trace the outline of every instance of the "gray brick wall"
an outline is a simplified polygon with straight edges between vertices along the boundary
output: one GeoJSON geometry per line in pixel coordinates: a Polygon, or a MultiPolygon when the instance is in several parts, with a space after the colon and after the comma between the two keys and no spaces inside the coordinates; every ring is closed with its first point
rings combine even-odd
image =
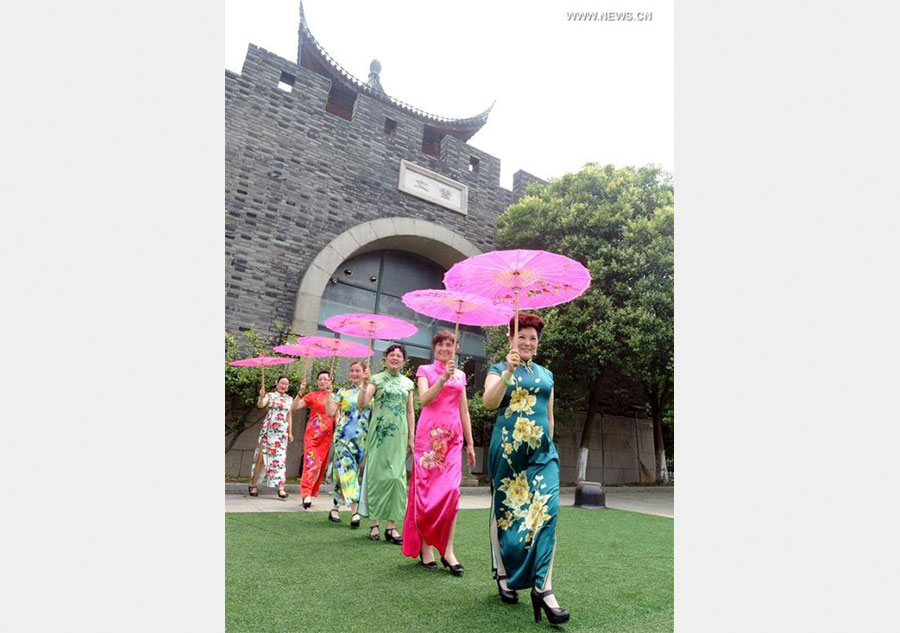
{"type": "MultiPolygon", "coordinates": [[[[226,71],[225,92],[226,189],[225,194],[225,254],[226,330],[237,333],[252,325],[269,334],[273,320],[292,323],[298,286],[308,266],[324,245],[355,224],[390,216],[418,218],[439,224],[465,237],[483,251],[494,249],[495,218],[517,199],[513,192],[500,187],[500,160],[447,135],[442,141],[440,160],[421,152],[424,124],[410,114],[363,95],[358,97],[352,122],[324,111],[331,80],[250,44],[241,74],[226,71]],[[401,158],[469,185],[468,216],[463,215],[398,191],[397,184],[401,158]],[[295,77],[291,93],[277,87],[283,72],[295,77]],[[385,118],[397,121],[392,135],[385,134],[385,118]],[[478,159],[478,171],[469,171],[471,157],[478,159]]],[[[518,171],[514,188],[521,189],[530,175],[518,171]]]]}
{"type": "Polygon", "coordinates": [[[513,177],[513,195],[515,200],[517,200],[524,196],[527,185],[532,182],[537,182],[542,184],[546,184],[546,181],[526,172],[522,170],[518,170],[513,177]]]}

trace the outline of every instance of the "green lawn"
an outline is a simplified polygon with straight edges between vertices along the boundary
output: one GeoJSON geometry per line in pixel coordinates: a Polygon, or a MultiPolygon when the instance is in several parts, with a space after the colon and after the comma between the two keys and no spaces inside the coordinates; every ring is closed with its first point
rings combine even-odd
{"type": "MultiPolygon", "coordinates": [[[[453,577],[448,570],[428,571],[401,555],[400,546],[366,540],[366,522],[356,531],[349,530],[346,511],[341,524],[328,523],[325,513],[226,513],[226,630],[232,633],[323,631],[422,632],[515,632],[551,628],[544,617],[540,626],[535,624],[527,591],[519,591],[519,605],[501,604],[490,572],[490,548],[487,534],[488,510],[462,510],[458,518],[456,554],[467,570],[463,577],[453,577]]],[[[673,630],[673,519],[607,509],[600,511],[566,507],[561,509],[553,577],[554,591],[562,606],[570,610],[573,618],[560,630],[620,633],[648,633],[673,630]]]]}

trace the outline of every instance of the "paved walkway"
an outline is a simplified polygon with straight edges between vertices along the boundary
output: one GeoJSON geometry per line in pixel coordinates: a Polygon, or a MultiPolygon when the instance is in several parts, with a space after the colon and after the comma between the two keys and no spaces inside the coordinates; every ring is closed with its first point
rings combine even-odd
{"type": "MultiPolygon", "coordinates": [[[[625,510],[674,518],[674,486],[657,487],[616,486],[605,488],[607,508],[625,510]]],[[[248,485],[240,483],[225,483],[225,512],[303,512],[298,484],[287,484],[286,489],[290,496],[285,501],[278,498],[274,488],[259,487],[259,497],[250,497],[247,493],[248,485]]],[[[490,507],[489,487],[461,487],[460,509],[481,509],[490,507]]],[[[322,485],[318,497],[313,500],[311,511],[325,512],[331,509],[332,505],[331,499],[332,489],[331,485],[322,485]]],[[[565,487],[561,489],[560,504],[564,506],[574,506],[575,487],[565,487]]],[[[342,508],[342,514],[347,514],[349,510],[342,508]]]]}

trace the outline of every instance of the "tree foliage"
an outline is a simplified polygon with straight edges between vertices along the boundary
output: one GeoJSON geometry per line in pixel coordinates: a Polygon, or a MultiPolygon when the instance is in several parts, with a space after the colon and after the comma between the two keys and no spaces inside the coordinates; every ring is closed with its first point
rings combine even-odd
{"type": "Polygon", "coordinates": [[[673,189],[670,176],[654,166],[617,168],[591,164],[546,185],[530,184],[525,196],[497,219],[498,241],[502,248],[542,249],[566,255],[586,265],[592,276],[592,284],[582,296],[569,303],[539,311],[549,324],[540,343],[540,361],[553,369],[556,383],[556,402],[588,411],[587,434],[592,417],[605,400],[599,388],[605,371],[616,370],[643,384],[655,427],[672,401],[674,344],[674,242],[673,189]]]}
{"type": "MultiPolygon", "coordinates": [[[[257,423],[265,416],[265,410],[256,408],[255,404],[262,381],[262,370],[256,367],[234,367],[228,364],[235,360],[263,355],[277,356],[272,347],[297,339],[284,327],[276,322],[275,327],[276,334],[269,338],[264,337],[253,327],[243,333],[241,337],[225,332],[225,436],[230,438],[225,448],[228,452],[243,432],[257,423]]],[[[285,374],[290,381],[289,394],[296,395],[303,381],[304,361],[299,360],[290,364],[265,367],[265,386],[267,391],[273,391],[278,377],[285,374]]],[[[331,369],[331,358],[309,360],[307,371],[307,388],[315,388],[317,371],[331,369]]]]}

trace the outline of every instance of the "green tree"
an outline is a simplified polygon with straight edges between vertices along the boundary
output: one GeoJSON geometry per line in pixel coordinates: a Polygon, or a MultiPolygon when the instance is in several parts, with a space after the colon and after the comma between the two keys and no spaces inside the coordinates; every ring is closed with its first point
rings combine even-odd
{"type": "Polygon", "coordinates": [[[569,174],[546,185],[530,184],[525,196],[497,219],[498,241],[502,248],[542,249],[566,255],[586,265],[592,276],[592,284],[582,296],[566,304],[538,312],[554,325],[546,330],[540,345],[541,360],[555,372],[557,401],[587,411],[580,447],[578,479],[584,478],[591,434],[597,414],[603,416],[604,395],[601,388],[606,371],[616,370],[643,384],[653,421],[658,483],[668,482],[661,420],[673,401],[673,278],[674,256],[673,188],[670,176],[657,167],[616,167],[588,164],[579,173],[569,174]]]}
{"type": "Polygon", "coordinates": [[[260,421],[265,416],[265,411],[255,407],[258,390],[261,384],[261,373],[258,368],[244,367],[234,367],[228,364],[233,361],[271,352],[265,340],[252,328],[243,334],[242,340],[226,331],[225,336],[225,436],[228,441],[225,449],[226,453],[232,448],[242,433],[260,421]]]}
{"type": "MultiPolygon", "coordinates": [[[[255,367],[234,367],[229,365],[230,361],[262,355],[277,356],[272,348],[297,338],[277,321],[274,325],[276,333],[269,338],[264,337],[253,326],[240,337],[225,332],[225,435],[228,439],[225,450],[226,454],[233,447],[242,433],[262,420],[267,411],[256,407],[259,389],[262,384],[262,371],[255,367]]],[[[298,360],[290,364],[265,367],[265,388],[273,391],[278,376],[285,375],[290,379],[289,393],[296,396],[303,381],[304,361],[298,360]]],[[[316,388],[315,377],[319,370],[330,370],[332,361],[329,357],[309,361],[307,366],[308,388],[316,388]]]]}

